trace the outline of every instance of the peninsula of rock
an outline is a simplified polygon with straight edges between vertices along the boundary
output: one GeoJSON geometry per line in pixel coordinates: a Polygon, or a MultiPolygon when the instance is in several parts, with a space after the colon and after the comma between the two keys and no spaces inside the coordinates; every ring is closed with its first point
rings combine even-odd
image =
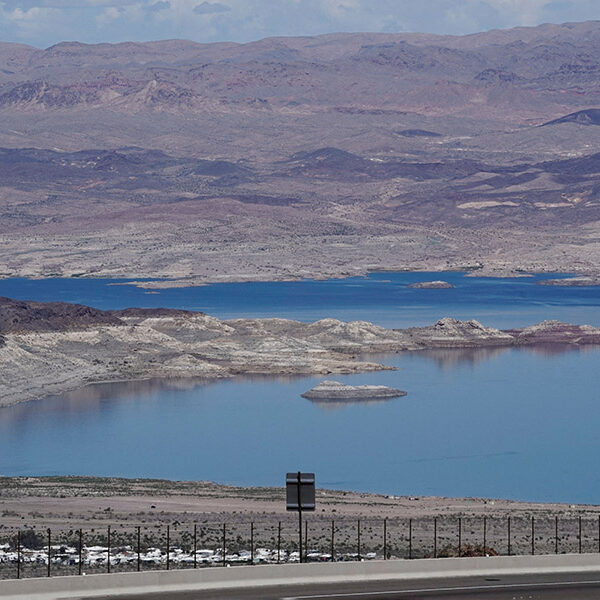
{"type": "Polygon", "coordinates": [[[466,321],[445,318],[429,326],[404,329],[388,329],[363,321],[344,322],[329,318],[310,323],[278,318],[221,320],[199,312],[165,309],[130,309],[115,311],[104,311],[76,304],[31,302],[0,298],[0,406],[66,392],[92,383],[157,378],[224,378],[250,374],[276,375],[352,373],[390,369],[386,366],[359,358],[363,354],[419,350],[434,348],[475,348],[558,343],[581,344],[600,344],[600,328],[548,321],[527,328],[504,331],[487,327],[474,320],[466,321]]]}
{"type": "Polygon", "coordinates": [[[407,392],[397,389],[380,385],[365,385],[353,386],[334,381],[325,380],[301,395],[303,398],[314,400],[359,400],[388,399],[406,396],[407,392]]]}
{"type": "Polygon", "coordinates": [[[578,276],[580,277],[573,277],[543,280],[536,283],[538,285],[565,287],[577,287],[600,286],[600,277],[578,276]]]}

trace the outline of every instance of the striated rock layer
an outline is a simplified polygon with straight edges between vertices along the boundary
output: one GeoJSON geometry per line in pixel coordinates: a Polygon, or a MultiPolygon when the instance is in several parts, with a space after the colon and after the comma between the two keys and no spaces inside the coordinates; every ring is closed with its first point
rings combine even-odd
{"type": "Polygon", "coordinates": [[[349,373],[390,369],[380,364],[358,359],[358,354],[418,350],[430,348],[470,348],[544,343],[600,344],[600,328],[548,321],[528,328],[503,331],[486,327],[475,321],[461,321],[445,318],[430,326],[390,330],[365,321],[343,322],[333,319],[324,319],[311,323],[276,318],[222,320],[197,312],[163,309],[130,309],[119,311],[103,311],[73,304],[26,302],[0,298],[0,406],[60,393],[92,383],[132,379],[188,377],[222,378],[245,374],[263,374],[268,375],[349,373]]]}

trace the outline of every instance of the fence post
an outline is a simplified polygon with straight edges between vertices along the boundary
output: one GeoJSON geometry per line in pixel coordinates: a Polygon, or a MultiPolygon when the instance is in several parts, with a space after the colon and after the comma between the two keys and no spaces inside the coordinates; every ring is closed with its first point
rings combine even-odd
{"type": "Polygon", "coordinates": [[[304,557],[305,561],[306,561],[308,553],[308,519],[306,519],[304,525],[305,532],[304,533],[304,557]]]}
{"type": "Polygon", "coordinates": [[[51,530],[49,527],[47,530],[47,560],[48,558],[47,565],[47,577],[51,577],[51,530]]]}
{"type": "Polygon", "coordinates": [[[579,548],[579,552],[581,555],[582,551],[582,519],[581,514],[578,518],[578,530],[579,548]]]}
{"type": "Polygon", "coordinates": [[[555,516],[555,554],[558,554],[558,516],[555,516]]]}
{"type": "Polygon", "coordinates": [[[600,554],[600,515],[598,518],[598,551],[600,554]]]}
{"type": "Polygon", "coordinates": [[[80,529],[79,532],[79,543],[78,564],[78,574],[81,575],[82,573],[82,556],[83,540],[83,536],[82,529],[80,529]]]}
{"type": "Polygon", "coordinates": [[[532,516],[531,519],[531,554],[535,556],[535,523],[534,516],[532,516]]]}
{"type": "Polygon", "coordinates": [[[487,547],[487,516],[484,516],[483,521],[483,554],[486,555],[487,553],[486,549],[487,547]]]}
{"type": "Polygon", "coordinates": [[[112,526],[108,525],[107,532],[107,572],[110,573],[111,571],[111,566],[110,562],[111,554],[111,527],[112,526]]]}
{"type": "Polygon", "coordinates": [[[409,519],[409,559],[412,559],[412,519],[413,518],[409,519]]]}
{"type": "Polygon", "coordinates": [[[170,570],[170,525],[167,525],[166,538],[166,570],[170,570]]]}
{"type": "Polygon", "coordinates": [[[336,521],[332,520],[331,527],[331,557],[332,563],[335,559],[335,541],[334,543],[335,535],[335,522],[336,521]]]}
{"type": "Polygon", "coordinates": [[[21,573],[21,534],[20,529],[17,533],[17,579],[20,579],[21,573]]]}
{"type": "Polygon", "coordinates": [[[277,549],[278,547],[277,554],[277,563],[280,564],[281,560],[281,521],[279,521],[278,524],[278,538],[277,549]]]}
{"type": "Polygon", "coordinates": [[[251,522],[250,539],[250,547],[251,545],[250,552],[251,556],[250,557],[250,564],[254,566],[254,522],[251,522]]]}
{"type": "Polygon", "coordinates": [[[384,560],[387,560],[387,518],[384,518],[383,537],[383,548],[384,560]]]}
{"type": "Polygon", "coordinates": [[[223,523],[223,527],[222,548],[222,566],[225,567],[226,565],[226,523],[223,523]]]}
{"type": "Polygon", "coordinates": [[[434,558],[437,558],[437,517],[434,517],[434,536],[433,534],[434,540],[434,550],[433,555],[434,553],[434,558]]]}
{"type": "Polygon", "coordinates": [[[195,522],[194,526],[193,541],[193,546],[194,560],[193,564],[195,570],[197,567],[197,525],[195,522]]]}
{"type": "Polygon", "coordinates": [[[137,525],[137,571],[140,572],[141,570],[141,527],[137,525]]]}
{"type": "Polygon", "coordinates": [[[361,524],[360,519],[358,519],[357,524],[357,549],[358,559],[360,562],[361,558],[361,524]]]}
{"type": "Polygon", "coordinates": [[[508,554],[510,557],[511,553],[511,518],[509,515],[507,522],[507,528],[508,526],[507,534],[508,554]]]}
{"type": "Polygon", "coordinates": [[[461,557],[462,553],[462,519],[460,516],[458,519],[458,556],[461,557]]]}

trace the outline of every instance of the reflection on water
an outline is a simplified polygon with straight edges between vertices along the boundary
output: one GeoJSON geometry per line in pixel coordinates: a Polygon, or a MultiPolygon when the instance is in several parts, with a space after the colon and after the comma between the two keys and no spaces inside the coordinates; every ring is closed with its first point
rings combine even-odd
{"type": "Polygon", "coordinates": [[[347,399],[343,400],[339,399],[332,400],[324,399],[312,399],[312,398],[307,400],[309,401],[321,409],[328,411],[338,410],[350,405],[356,404],[365,405],[377,405],[395,400],[398,398],[374,398],[352,399],[347,399]]]}
{"type": "Polygon", "coordinates": [[[0,423],[5,423],[11,420],[15,422],[30,418],[35,414],[37,418],[49,413],[87,413],[102,410],[104,402],[136,400],[168,390],[173,391],[189,391],[201,386],[211,385],[213,381],[197,378],[169,378],[165,379],[156,379],[110,382],[89,385],[60,395],[29,402],[21,403],[4,408],[0,408],[0,423]]]}
{"type": "Polygon", "coordinates": [[[600,480],[594,475],[600,447],[596,424],[600,421],[600,348],[549,347],[404,352],[376,358],[398,370],[336,376],[337,380],[354,385],[373,384],[405,389],[409,396],[378,402],[317,403],[299,397],[324,377],[253,378],[207,382],[199,380],[157,380],[105,384],[37,402],[18,405],[0,411],[0,473],[7,475],[92,474],[102,476],[152,477],[217,481],[241,485],[280,485],[283,473],[296,470],[317,471],[318,481],[345,482],[338,486],[393,494],[503,497],[566,502],[595,502],[600,495],[600,480]]]}
{"type": "MultiPolygon", "coordinates": [[[[150,398],[160,398],[167,392],[198,392],[200,387],[206,388],[216,386],[215,393],[218,397],[218,386],[232,382],[228,380],[192,378],[168,378],[110,382],[89,385],[72,391],[31,402],[21,403],[5,408],[0,408],[0,424],[13,423],[33,418],[37,419],[48,413],[94,413],[105,409],[107,403],[142,402],[150,398]]],[[[571,344],[539,344],[534,346],[511,347],[463,348],[434,349],[411,352],[360,355],[358,359],[394,366],[400,357],[416,356],[434,362],[440,371],[451,370],[461,365],[475,366],[482,362],[491,361],[506,353],[522,352],[545,357],[554,357],[569,353],[594,355],[598,353],[598,346],[578,346],[571,344]]],[[[329,400],[325,399],[303,399],[322,410],[338,410],[353,404],[375,405],[397,400],[397,398],[329,400]]],[[[268,385],[307,381],[306,375],[283,375],[271,376],[259,374],[237,376],[234,382],[268,385]]]]}
{"type": "MultiPolygon", "coordinates": [[[[218,386],[228,382],[228,379],[210,379],[195,377],[186,377],[182,378],[157,378],[137,380],[108,382],[90,385],[60,394],[29,402],[20,403],[6,407],[0,407],[0,425],[11,421],[16,422],[51,413],[87,413],[104,410],[109,403],[142,402],[153,397],[161,397],[165,393],[198,391],[200,387],[218,386]]],[[[255,383],[284,383],[306,378],[306,376],[292,375],[271,376],[255,374],[236,377],[236,382],[255,383]]]]}
{"type": "Polygon", "coordinates": [[[81,407],[86,404],[114,398],[123,398],[150,393],[155,393],[162,390],[179,390],[184,391],[192,389],[200,385],[208,385],[207,379],[198,378],[165,378],[161,379],[138,380],[119,382],[109,382],[87,386],[61,395],[63,402],[67,402],[70,408],[81,407]]]}
{"type": "MultiPolygon", "coordinates": [[[[478,363],[492,360],[508,352],[521,352],[530,353],[544,357],[558,356],[567,353],[585,354],[595,352],[598,346],[588,345],[579,346],[574,344],[560,343],[553,344],[549,343],[523,346],[495,346],[480,348],[440,348],[417,351],[420,356],[433,361],[442,369],[451,369],[461,364],[477,365],[478,363]]],[[[393,356],[388,354],[370,354],[361,356],[362,359],[386,363],[386,357],[393,356]]]]}
{"type": "MultiPolygon", "coordinates": [[[[0,423],[16,422],[32,418],[37,419],[48,413],[94,413],[105,409],[107,403],[142,402],[151,398],[160,398],[167,392],[198,392],[200,387],[206,388],[216,386],[215,393],[218,397],[218,386],[232,382],[228,380],[193,378],[168,378],[110,382],[89,385],[72,391],[31,402],[21,403],[5,408],[0,408],[0,423]]],[[[451,370],[462,365],[475,366],[483,362],[491,361],[507,353],[527,353],[543,357],[556,357],[569,353],[579,355],[598,355],[598,346],[579,346],[571,344],[539,344],[534,346],[511,347],[505,346],[482,348],[456,348],[436,349],[408,352],[360,355],[358,359],[376,362],[397,367],[398,357],[414,357],[418,357],[434,363],[440,371],[451,370]]],[[[353,404],[366,405],[375,405],[397,400],[397,398],[373,399],[351,399],[345,400],[303,399],[322,410],[338,410],[353,404]]],[[[252,383],[265,385],[307,381],[306,375],[283,375],[271,376],[259,374],[236,376],[235,383],[252,383]]]]}
{"type": "Polygon", "coordinates": [[[589,354],[593,354],[597,352],[597,347],[593,345],[585,345],[579,346],[572,344],[536,344],[538,345],[526,347],[527,351],[544,357],[551,357],[567,353],[573,353],[581,355],[589,354]]]}
{"type": "Polygon", "coordinates": [[[475,365],[481,362],[493,359],[510,350],[509,347],[505,346],[501,347],[473,348],[439,349],[425,350],[420,353],[425,357],[435,362],[441,369],[450,369],[459,364],[465,363],[475,365]]]}

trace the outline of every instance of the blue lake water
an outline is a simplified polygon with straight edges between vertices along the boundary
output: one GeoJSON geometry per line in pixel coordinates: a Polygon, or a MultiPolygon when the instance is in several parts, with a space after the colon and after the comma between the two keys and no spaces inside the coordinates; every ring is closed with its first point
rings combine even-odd
{"type": "Polygon", "coordinates": [[[221,318],[254,317],[281,317],[309,321],[331,316],[343,320],[364,319],[389,327],[401,327],[428,324],[444,316],[466,319],[477,318],[489,326],[508,327],[526,325],[545,319],[557,319],[570,322],[600,325],[600,286],[584,287],[537,286],[536,281],[566,276],[559,273],[516,278],[489,278],[467,277],[461,272],[432,273],[414,272],[388,272],[359,277],[322,281],[307,280],[291,282],[261,282],[218,284],[197,287],[147,290],[128,285],[117,285],[128,280],[80,279],[76,278],[33,280],[15,278],[0,280],[0,295],[22,299],[75,302],[105,309],[115,309],[129,307],[171,307],[202,311],[221,318]],[[457,286],[453,289],[415,289],[406,287],[409,283],[442,279],[457,286]]]}
{"type": "MultiPolygon", "coordinates": [[[[245,485],[281,485],[285,471],[301,469],[316,472],[319,486],[396,494],[504,497],[529,500],[597,503],[600,496],[600,474],[595,467],[600,448],[600,348],[539,347],[524,349],[445,350],[370,357],[399,368],[395,371],[334,377],[353,384],[378,383],[408,390],[407,397],[375,403],[317,404],[299,396],[323,378],[260,378],[211,383],[151,381],[95,386],[56,398],[49,398],[0,410],[0,474],[85,474],[200,479],[245,485]]],[[[146,293],[142,290],[90,280],[0,280],[0,295],[33,299],[74,301],[105,308],[129,306],[174,306],[199,309],[220,316],[285,316],[306,320],[327,316],[368,319],[391,327],[427,323],[445,315],[479,319],[485,323],[501,327],[528,324],[547,318],[600,325],[600,288],[553,288],[534,285],[535,278],[500,280],[465,278],[461,274],[383,273],[364,278],[319,282],[229,284],[146,293]],[[412,290],[405,283],[442,278],[458,285],[454,290],[412,290]]]]}

